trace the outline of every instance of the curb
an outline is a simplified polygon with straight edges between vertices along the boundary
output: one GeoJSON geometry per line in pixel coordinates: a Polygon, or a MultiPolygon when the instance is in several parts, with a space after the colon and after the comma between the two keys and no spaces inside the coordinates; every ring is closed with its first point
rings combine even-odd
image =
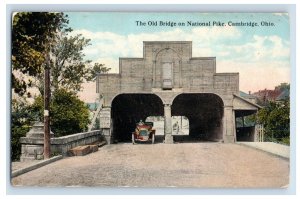
{"type": "Polygon", "coordinates": [[[11,177],[13,178],[28,172],[34,170],[51,163],[61,159],[64,157],[62,155],[58,155],[58,156],[53,157],[49,159],[41,161],[36,164],[20,169],[12,172],[11,177]]]}
{"type": "Polygon", "coordinates": [[[276,153],[260,148],[250,145],[249,145],[239,142],[240,143],[236,143],[242,146],[248,147],[259,151],[263,151],[264,152],[274,156],[277,157],[287,160],[291,160],[290,159],[289,155],[287,158],[287,156],[276,153]]]}

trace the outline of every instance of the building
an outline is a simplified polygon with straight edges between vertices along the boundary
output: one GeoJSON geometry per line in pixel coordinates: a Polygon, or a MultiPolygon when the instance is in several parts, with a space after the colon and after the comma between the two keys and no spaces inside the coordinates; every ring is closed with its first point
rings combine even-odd
{"type": "Polygon", "coordinates": [[[289,99],[290,95],[289,89],[289,85],[285,83],[283,83],[279,86],[275,87],[275,89],[273,90],[263,89],[265,90],[260,90],[257,92],[253,93],[253,97],[254,95],[256,98],[256,102],[257,104],[266,105],[269,101],[278,102],[285,101],[283,100],[289,99]]]}
{"type": "Polygon", "coordinates": [[[235,121],[236,117],[246,116],[257,112],[260,107],[254,103],[240,96],[239,91],[239,73],[216,73],[216,57],[192,57],[192,41],[145,41],[143,44],[143,58],[119,58],[119,74],[100,74],[97,81],[97,87],[100,95],[103,96],[103,107],[100,113],[100,127],[103,131],[108,142],[115,139],[122,140],[127,140],[131,138],[131,133],[134,129],[137,121],[144,120],[149,116],[164,116],[164,143],[173,143],[171,116],[186,116],[189,120],[189,136],[197,138],[203,138],[214,141],[233,142],[237,140],[235,121]]]}
{"type": "Polygon", "coordinates": [[[247,100],[252,102],[253,103],[257,103],[257,99],[256,96],[252,95],[250,91],[249,92],[248,94],[242,91],[239,92],[239,93],[241,97],[247,100]]]}

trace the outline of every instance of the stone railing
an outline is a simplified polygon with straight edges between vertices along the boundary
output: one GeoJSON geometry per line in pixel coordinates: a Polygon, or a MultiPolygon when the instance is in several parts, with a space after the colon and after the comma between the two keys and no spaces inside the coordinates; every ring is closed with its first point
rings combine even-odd
{"type": "MultiPolygon", "coordinates": [[[[103,140],[103,136],[101,131],[99,130],[95,130],[93,131],[86,132],[60,137],[53,137],[50,142],[51,144],[51,152],[53,155],[60,154],[64,156],[66,156],[69,150],[77,146],[86,145],[94,143],[103,140]]],[[[20,161],[23,161],[39,159],[43,159],[43,150],[44,142],[43,137],[39,136],[35,137],[36,136],[28,136],[28,134],[27,133],[26,137],[21,137],[20,139],[20,143],[22,144],[20,161]]]]}

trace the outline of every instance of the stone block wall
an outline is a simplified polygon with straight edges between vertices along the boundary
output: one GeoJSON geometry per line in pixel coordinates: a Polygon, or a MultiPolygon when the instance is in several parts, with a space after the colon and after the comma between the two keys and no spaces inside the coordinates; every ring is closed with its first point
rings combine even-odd
{"type": "MultiPolygon", "coordinates": [[[[51,153],[54,154],[61,154],[65,157],[70,149],[78,146],[90,144],[95,142],[98,141],[104,140],[102,133],[99,129],[94,131],[86,132],[60,137],[55,138],[51,138],[51,153]]],[[[20,161],[24,161],[33,160],[43,159],[43,146],[44,142],[43,138],[21,137],[20,141],[22,145],[21,152],[21,156],[20,161]]]]}
{"type": "MultiPolygon", "coordinates": [[[[192,57],[192,41],[176,41],[164,42],[154,41],[152,42],[143,42],[144,47],[143,58],[120,58],[119,62],[120,74],[101,74],[100,76],[99,87],[100,93],[104,95],[104,106],[110,107],[114,97],[123,93],[152,93],[169,98],[175,94],[173,93],[215,93],[222,97],[229,99],[229,97],[231,102],[225,104],[232,104],[233,94],[238,94],[239,90],[239,73],[216,73],[216,57],[192,57]],[[172,64],[173,89],[169,92],[162,89],[162,65],[167,62],[172,64]],[[161,93],[165,91],[165,95],[161,93]]],[[[171,100],[161,99],[164,101],[169,101],[171,100]]]]}

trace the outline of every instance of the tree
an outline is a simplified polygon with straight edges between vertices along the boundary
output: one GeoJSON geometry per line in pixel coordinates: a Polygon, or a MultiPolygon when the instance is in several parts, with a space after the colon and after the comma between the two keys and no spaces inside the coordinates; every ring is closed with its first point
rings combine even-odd
{"type": "Polygon", "coordinates": [[[73,30],[68,27],[68,16],[62,13],[34,12],[19,12],[14,15],[12,26],[12,64],[13,68],[12,79],[12,87],[16,93],[22,96],[26,93],[30,95],[27,91],[29,87],[33,86],[37,87],[42,95],[43,91],[43,79],[44,81],[43,69],[46,57],[49,53],[51,51],[52,58],[50,62],[51,74],[51,80],[52,92],[61,87],[70,91],[77,92],[81,89],[81,84],[85,81],[91,81],[96,77],[97,73],[106,72],[110,69],[101,64],[96,63],[93,67],[91,65],[92,60],[85,60],[83,50],[90,44],[90,40],[85,38],[80,35],[71,36],[67,35],[73,30]],[[27,76],[35,77],[31,79],[27,76]]]}
{"type": "Polygon", "coordinates": [[[289,144],[290,128],[290,100],[288,99],[280,103],[278,103],[270,101],[267,106],[258,111],[257,118],[257,122],[264,125],[267,140],[283,142],[281,141],[284,140],[285,144],[289,144]]]}
{"type": "Polygon", "coordinates": [[[33,106],[29,106],[22,103],[18,105],[21,111],[33,114],[33,118],[28,116],[28,123],[20,123],[16,118],[12,122],[12,145],[13,149],[17,148],[16,152],[12,155],[14,158],[18,157],[20,150],[19,137],[25,136],[34,117],[38,117],[40,121],[43,121],[43,110],[44,70],[46,57],[50,54],[51,58],[49,66],[51,69],[52,91],[53,99],[50,106],[51,126],[57,136],[81,132],[85,130],[89,121],[88,118],[88,111],[83,102],[78,99],[75,94],[79,91],[83,82],[92,80],[101,72],[106,72],[110,69],[101,64],[96,63],[93,67],[90,66],[91,60],[84,60],[84,56],[83,49],[90,44],[90,40],[85,38],[80,35],[68,36],[72,29],[67,26],[68,22],[67,16],[62,13],[30,12],[20,12],[15,14],[13,18],[12,29],[12,88],[19,96],[30,95],[27,88],[35,86],[39,88],[41,96],[37,97],[33,106]],[[35,81],[27,77],[34,77],[35,81]]]}
{"type": "MultiPolygon", "coordinates": [[[[52,44],[55,37],[58,32],[64,29],[66,31],[71,30],[66,27],[68,23],[67,16],[62,13],[36,12],[19,12],[13,15],[12,30],[12,66],[13,72],[18,72],[31,76],[35,76],[41,73],[45,61],[45,57],[49,50],[49,46],[52,44]]],[[[32,82],[20,77],[14,73],[12,73],[12,87],[16,93],[22,96],[27,92],[27,88],[31,86],[32,82]]]]}
{"type": "MultiPolygon", "coordinates": [[[[85,56],[83,52],[84,48],[90,45],[90,39],[86,39],[79,34],[74,36],[68,36],[67,32],[63,32],[57,36],[56,40],[59,41],[51,50],[52,54],[51,69],[51,89],[54,93],[58,89],[65,89],[69,91],[76,92],[80,91],[82,83],[85,81],[89,81],[94,80],[98,73],[106,72],[110,70],[110,68],[106,68],[103,64],[95,63],[93,67],[90,66],[92,61],[90,60],[85,60],[84,57],[85,56]]],[[[41,94],[43,92],[43,82],[44,76],[42,71],[37,77],[35,85],[39,88],[41,94]]]]}
{"type": "Polygon", "coordinates": [[[281,90],[286,90],[290,91],[290,84],[286,83],[281,83],[281,84],[275,87],[275,91],[276,89],[281,90]]]}
{"type": "Polygon", "coordinates": [[[97,74],[103,73],[107,73],[111,68],[104,67],[106,66],[103,64],[95,63],[91,71],[89,78],[89,80],[93,80],[99,75],[97,74]]]}
{"type": "Polygon", "coordinates": [[[73,36],[75,37],[70,36],[70,37],[65,36],[61,38],[59,43],[55,47],[52,52],[54,57],[55,61],[51,68],[51,75],[52,79],[51,84],[55,91],[56,89],[63,88],[67,90],[79,91],[84,80],[87,79],[90,72],[87,66],[92,61],[88,60],[84,61],[84,55],[82,51],[85,47],[89,45],[90,40],[85,38],[80,35],[73,36]]]}
{"type": "MultiPolygon", "coordinates": [[[[50,106],[51,129],[56,137],[82,132],[86,130],[89,123],[89,111],[87,106],[80,100],[78,98],[75,94],[64,89],[58,89],[53,93],[52,100],[50,106]]],[[[37,112],[41,121],[43,117],[43,101],[42,96],[38,96],[32,106],[33,112],[37,112]]]]}

